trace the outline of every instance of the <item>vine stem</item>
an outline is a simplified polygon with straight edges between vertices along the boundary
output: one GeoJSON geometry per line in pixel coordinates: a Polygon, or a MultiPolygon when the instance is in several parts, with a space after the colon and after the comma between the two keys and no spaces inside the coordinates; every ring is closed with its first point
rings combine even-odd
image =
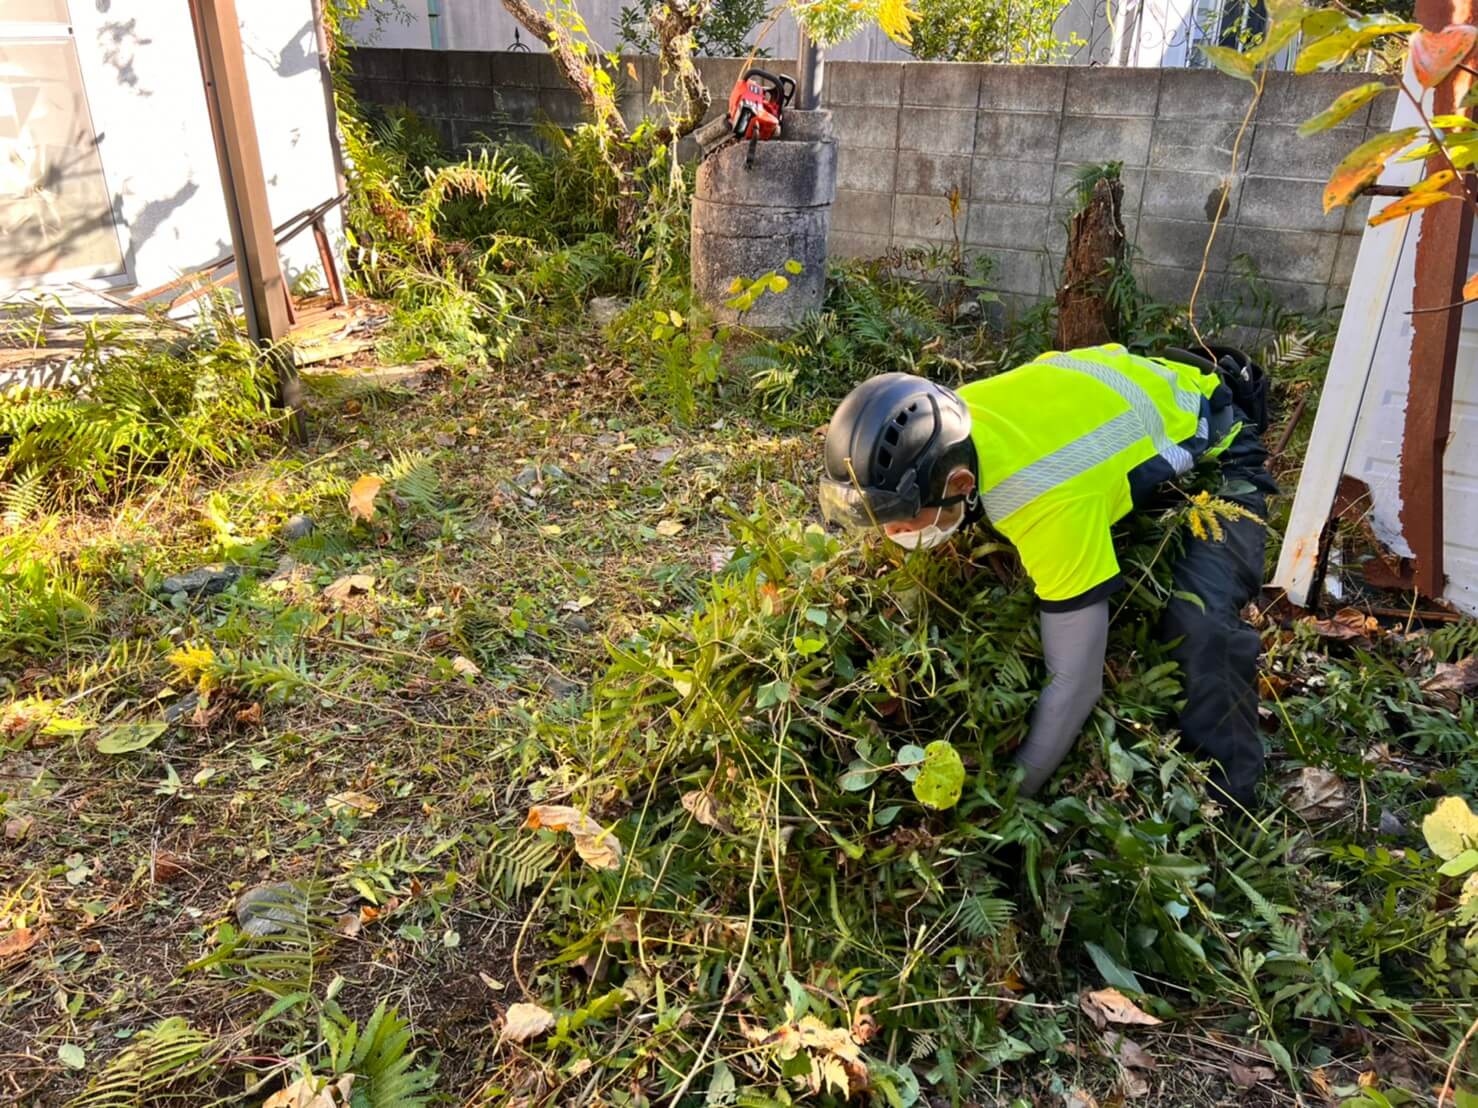
{"type": "Polygon", "coordinates": [[[1447,1069],[1443,1085],[1437,1101],[1437,1108],[1441,1108],[1446,1103],[1452,1088],[1453,1078],[1459,1061],[1467,1045],[1473,1036],[1478,1030],[1478,1019],[1476,1017],[1463,1036],[1454,1052],[1451,1060],[1447,1069]]]}

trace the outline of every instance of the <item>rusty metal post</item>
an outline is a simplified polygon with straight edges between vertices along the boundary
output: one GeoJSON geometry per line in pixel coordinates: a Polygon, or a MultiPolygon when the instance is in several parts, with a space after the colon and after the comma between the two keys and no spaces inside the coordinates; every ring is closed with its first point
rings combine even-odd
{"type": "Polygon", "coordinates": [[[278,400],[290,415],[289,428],[295,440],[306,440],[301,411],[301,388],[293,361],[280,346],[289,333],[288,290],[282,273],[266,193],[266,185],[251,102],[235,0],[189,0],[231,234],[240,290],[251,339],[264,349],[275,364],[278,380],[278,400]]]}
{"type": "MultiPolygon", "coordinates": [[[[1460,301],[1469,262],[1473,216],[1467,203],[1435,205],[1410,218],[1420,219],[1416,246],[1413,327],[1400,475],[1402,530],[1414,555],[1416,588],[1425,596],[1439,598],[1445,590],[1444,551],[1444,454],[1450,434],[1451,407],[1462,310],[1431,311],[1460,301]]],[[[1414,17],[1428,29],[1439,30],[1449,24],[1472,22],[1474,0],[1417,0],[1414,17]]],[[[1472,81],[1461,70],[1434,91],[1433,114],[1454,114],[1472,81]]],[[[1446,167],[1443,159],[1436,155],[1427,162],[1427,175],[1446,167]]],[[[1457,192],[1467,187],[1459,180],[1448,187],[1457,192]]]]}

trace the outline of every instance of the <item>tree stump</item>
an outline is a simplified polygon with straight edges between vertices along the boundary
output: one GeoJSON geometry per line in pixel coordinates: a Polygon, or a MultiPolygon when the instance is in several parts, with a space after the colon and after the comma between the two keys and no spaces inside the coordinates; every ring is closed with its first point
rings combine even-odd
{"type": "Polygon", "coordinates": [[[1056,345],[1061,351],[1115,341],[1118,321],[1109,300],[1108,286],[1113,266],[1124,259],[1126,242],[1122,216],[1123,185],[1118,178],[1104,176],[1094,182],[1090,199],[1071,219],[1062,281],[1056,295],[1058,309],[1056,345]]]}

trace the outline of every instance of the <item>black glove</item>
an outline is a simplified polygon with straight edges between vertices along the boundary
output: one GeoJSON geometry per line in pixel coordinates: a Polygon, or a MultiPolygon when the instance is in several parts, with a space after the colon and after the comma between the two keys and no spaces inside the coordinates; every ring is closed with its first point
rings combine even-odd
{"type": "Polygon", "coordinates": [[[1179,348],[1168,348],[1164,355],[1167,359],[1193,365],[1207,373],[1215,373],[1227,387],[1235,404],[1259,434],[1265,432],[1269,424],[1268,401],[1268,380],[1263,368],[1251,359],[1246,353],[1235,347],[1206,343],[1195,353],[1179,348]]]}

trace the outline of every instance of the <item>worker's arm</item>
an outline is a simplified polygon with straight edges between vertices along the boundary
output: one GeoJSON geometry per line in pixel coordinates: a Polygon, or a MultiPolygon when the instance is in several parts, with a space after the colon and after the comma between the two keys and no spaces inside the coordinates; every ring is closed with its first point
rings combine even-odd
{"type": "Polygon", "coordinates": [[[1024,795],[1034,795],[1063,761],[1102,692],[1109,619],[1109,601],[1100,600],[1088,606],[1067,611],[1042,611],[1040,615],[1041,636],[1049,679],[1035,709],[1029,734],[1015,757],[1026,773],[1020,791],[1024,795]]]}

